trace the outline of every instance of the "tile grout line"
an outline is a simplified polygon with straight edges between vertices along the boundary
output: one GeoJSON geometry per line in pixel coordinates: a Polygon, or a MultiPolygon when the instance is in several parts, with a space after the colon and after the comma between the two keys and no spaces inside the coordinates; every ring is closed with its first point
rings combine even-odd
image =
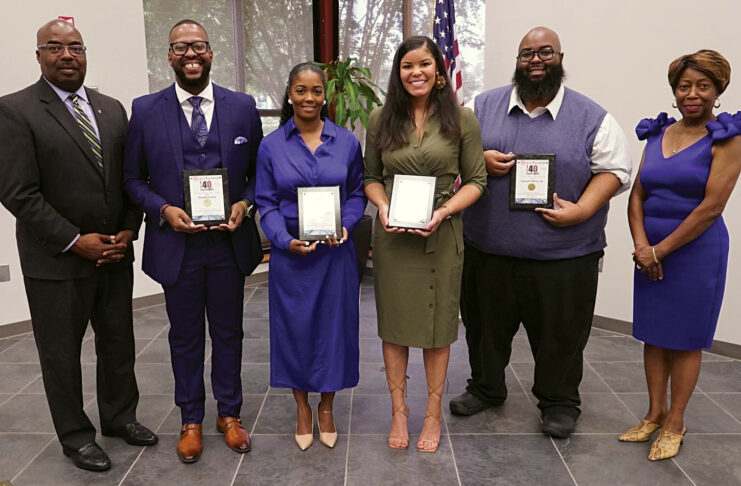
{"type": "Polygon", "coordinates": [[[28,462],[10,481],[12,482],[17,480],[26,470],[54,441],[56,437],[56,434],[52,434],[52,437],[28,462]]]}
{"type": "MultiPolygon", "coordinates": [[[[549,439],[557,454],[561,460],[575,486],[579,486],[571,470],[557,446],[553,438],[549,436],[549,439]]],[[[529,393],[528,393],[518,375],[510,363],[508,365],[524,393],[527,400],[531,407],[536,409],[537,414],[537,406],[533,402],[531,398],[529,393]]],[[[542,424],[542,417],[540,421],[542,424]]]]}
{"type": "MultiPolygon", "coordinates": [[[[144,446],[132,463],[118,484],[118,486],[122,486],[124,482],[138,461],[142,456],[146,450],[147,450],[148,446],[144,446]]],[[[175,404],[172,404],[170,409],[165,413],[163,418],[154,430],[158,430],[166,421],[169,416],[176,407],[175,404]]]]}
{"type": "MultiPolygon", "coordinates": [[[[28,383],[20,388],[17,392],[13,393],[8,399],[0,403],[0,407],[1,407],[10,402],[14,398],[19,395],[25,390],[29,387],[41,377],[43,381],[43,375],[41,374],[34,378],[28,383]]],[[[43,395],[46,395],[45,390],[43,395]]],[[[33,364],[38,364],[36,363],[30,363],[33,364]]],[[[40,368],[40,364],[39,365],[40,368]]]]}
{"type": "MultiPolygon", "coordinates": [[[[584,362],[597,376],[608,388],[613,394],[618,401],[628,410],[630,414],[634,416],[636,420],[641,420],[625,403],[608,383],[603,378],[591,364],[588,360],[584,360],[584,362]]],[[[693,480],[676,461],[675,458],[671,458],[672,463],[674,463],[685,476],[692,484],[693,486],[697,486],[693,480]]]]}
{"type": "MultiPolygon", "coordinates": [[[[56,433],[52,433],[52,437],[47,444],[43,447],[41,449],[10,481],[16,481],[19,476],[42,454],[45,449],[49,447],[56,437],[56,433]]],[[[83,405],[83,409],[90,405],[96,397],[94,394],[88,403],[83,405]]]]}
{"type": "MultiPolygon", "coordinates": [[[[250,431],[250,442],[257,423],[257,419],[260,415],[263,405],[265,405],[265,400],[267,400],[268,392],[270,392],[270,386],[268,386],[268,389],[265,393],[265,395],[262,400],[262,404],[260,405],[260,409],[257,413],[254,424],[252,424],[252,428],[250,431]]],[[[237,480],[237,475],[239,474],[239,470],[242,466],[242,462],[244,459],[245,454],[240,454],[236,469],[234,471],[234,475],[229,485],[233,486],[235,481],[237,480]]],[[[257,287],[249,288],[252,292],[249,297],[246,298],[244,302],[246,304],[250,304],[250,299],[254,296],[257,291],[257,287]]],[[[245,363],[240,363],[239,366],[240,372],[241,376],[242,365],[245,363]]],[[[242,319],[242,328],[244,331],[244,317],[242,319]]],[[[242,316],[244,316],[244,304],[242,306],[242,316]]],[[[244,356],[244,348],[242,352],[244,356]]],[[[244,393],[242,393],[242,397],[244,397],[244,393]]],[[[242,336],[243,341],[245,336],[242,336]]]]}
{"type": "Polygon", "coordinates": [[[698,386],[696,384],[696,387],[701,394],[705,396],[709,399],[717,406],[733,419],[735,421],[740,424],[741,424],[741,420],[738,419],[721,405],[712,398],[709,394],[704,391],[698,386]]]}
{"type": "Polygon", "coordinates": [[[350,406],[348,426],[347,435],[347,446],[345,463],[344,486],[347,486],[348,481],[349,469],[349,461],[351,438],[352,416],[353,412],[354,392],[354,388],[353,388],[350,395],[350,406]]]}
{"type": "Polygon", "coordinates": [[[456,475],[458,486],[462,486],[462,484],[453,446],[450,431],[448,422],[445,413],[441,413],[444,422],[447,438],[451,452],[453,463],[454,468],[456,475]]]}

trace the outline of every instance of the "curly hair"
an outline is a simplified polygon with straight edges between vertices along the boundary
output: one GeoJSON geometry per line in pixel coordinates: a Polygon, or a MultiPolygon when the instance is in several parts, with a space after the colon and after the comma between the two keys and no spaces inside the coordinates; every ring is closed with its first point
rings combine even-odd
{"type": "Polygon", "coordinates": [[[700,72],[708,76],[715,86],[718,95],[722,94],[728,86],[730,79],[731,68],[729,63],[726,58],[716,51],[707,49],[703,49],[691,54],[684,55],[676,59],[669,65],[668,74],[668,81],[673,91],[675,91],[679,83],[680,78],[686,69],[691,68],[700,72]]]}
{"type": "MultiPolygon", "coordinates": [[[[302,72],[307,71],[311,71],[317,74],[321,77],[326,94],[327,81],[325,72],[314,62],[304,62],[294,66],[290,71],[282,105],[279,126],[283,126],[288,120],[292,118],[294,114],[293,105],[289,103],[289,93],[292,85],[298,75],[302,72]]],[[[328,108],[325,103],[320,110],[320,117],[323,121],[328,115],[328,108]]]]}
{"type": "Polygon", "coordinates": [[[414,118],[410,101],[411,97],[402,84],[400,70],[401,61],[408,52],[423,47],[429,51],[435,61],[437,74],[445,79],[445,86],[441,89],[433,88],[428,99],[428,107],[437,114],[440,120],[442,135],[456,142],[461,138],[460,119],[460,108],[450,84],[450,80],[445,70],[445,63],[442,55],[436,44],[429,38],[425,36],[412,36],[405,40],[396,51],[388,84],[388,90],[385,102],[381,112],[379,123],[379,129],[376,141],[377,148],[381,150],[395,150],[407,144],[407,123],[414,118]]]}

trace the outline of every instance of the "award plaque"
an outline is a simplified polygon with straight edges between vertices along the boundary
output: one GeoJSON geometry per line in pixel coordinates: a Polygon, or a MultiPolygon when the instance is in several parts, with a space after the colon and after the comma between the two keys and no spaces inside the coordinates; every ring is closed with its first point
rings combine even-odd
{"type": "Polygon", "coordinates": [[[424,230],[431,219],[434,205],[436,177],[427,176],[395,175],[393,184],[388,219],[388,226],[393,227],[424,230]]]}
{"type": "Polygon", "coordinates": [[[340,200],[340,186],[329,186],[325,187],[297,187],[299,230],[299,239],[303,241],[318,241],[333,237],[340,239],[343,234],[342,230],[340,200]]]}
{"type": "Polygon", "coordinates": [[[514,159],[515,163],[510,172],[510,191],[509,208],[516,210],[540,208],[553,208],[553,197],[555,178],[555,154],[519,154],[514,159]]]}
{"type": "Polygon", "coordinates": [[[190,170],[183,171],[185,210],[194,223],[212,226],[227,223],[230,216],[230,206],[228,198],[228,184],[227,169],[190,170]]]}

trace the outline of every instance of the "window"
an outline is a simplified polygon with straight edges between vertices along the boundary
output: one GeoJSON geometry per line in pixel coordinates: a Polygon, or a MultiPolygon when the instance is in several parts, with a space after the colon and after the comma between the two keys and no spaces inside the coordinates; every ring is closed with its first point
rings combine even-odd
{"type": "Polygon", "coordinates": [[[214,61],[211,73],[212,79],[215,83],[231,89],[236,89],[234,56],[233,15],[230,1],[212,0],[197,2],[173,2],[169,0],[144,0],[143,5],[144,9],[145,31],[150,92],[158,91],[173,83],[174,76],[167,60],[169,33],[174,24],[183,19],[191,19],[202,24],[208,33],[214,55],[214,61]]]}
{"type": "MultiPolygon", "coordinates": [[[[179,20],[187,18],[201,23],[207,31],[215,57],[211,73],[215,83],[237,91],[245,91],[255,97],[262,116],[264,133],[268,133],[277,127],[287,77],[292,65],[314,59],[312,6],[315,0],[189,0],[175,3],[170,0],[143,0],[150,92],[155,92],[170,85],[174,78],[167,60],[169,29],[179,20]]],[[[386,89],[394,52],[403,39],[404,12],[411,16],[412,34],[431,35],[433,4],[428,0],[339,0],[339,58],[357,57],[359,65],[370,68],[376,84],[386,89]]],[[[464,99],[468,105],[483,87],[484,0],[456,0],[456,31],[461,52],[464,99]]]]}
{"type": "Polygon", "coordinates": [[[402,0],[347,0],[341,2],[339,28],[340,33],[339,46],[340,58],[354,57],[358,59],[359,65],[369,68],[374,77],[374,81],[385,90],[387,85],[394,54],[396,49],[402,41],[402,0]]]}
{"type": "Polygon", "coordinates": [[[251,0],[243,4],[244,42],[244,66],[246,91],[254,96],[260,109],[280,109],[283,101],[287,78],[291,68],[299,63],[313,60],[313,35],[312,0],[251,0]]]}

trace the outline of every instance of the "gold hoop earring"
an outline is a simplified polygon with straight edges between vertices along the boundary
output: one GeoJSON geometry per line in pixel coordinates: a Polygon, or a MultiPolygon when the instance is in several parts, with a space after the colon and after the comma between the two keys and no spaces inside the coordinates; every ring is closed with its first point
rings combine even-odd
{"type": "Polygon", "coordinates": [[[447,84],[447,82],[444,76],[438,74],[436,77],[435,82],[435,86],[438,90],[442,90],[447,84]]]}
{"type": "Polygon", "coordinates": [[[715,108],[720,108],[721,104],[721,102],[720,98],[716,98],[714,105],[715,108]]]}
{"type": "Polygon", "coordinates": [[[674,99],[671,105],[673,108],[677,108],[678,106],[676,102],[676,99],[674,99]]]}

